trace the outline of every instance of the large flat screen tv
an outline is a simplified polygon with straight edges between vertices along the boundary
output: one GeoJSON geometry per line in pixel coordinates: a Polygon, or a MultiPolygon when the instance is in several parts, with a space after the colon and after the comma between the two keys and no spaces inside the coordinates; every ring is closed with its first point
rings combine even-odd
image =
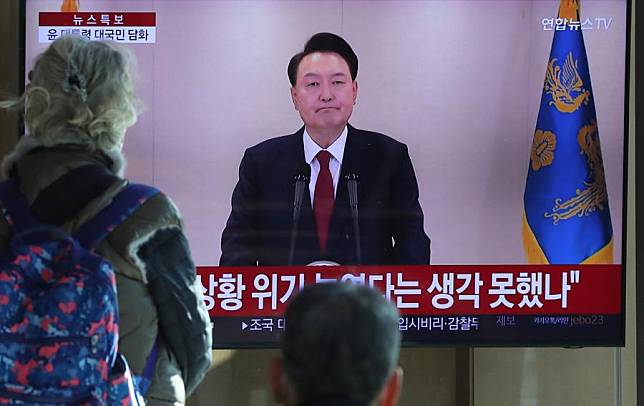
{"type": "MultiPolygon", "coordinates": [[[[120,42],[137,56],[136,88],[145,108],[136,125],[129,129],[125,144],[128,178],[157,186],[171,197],[182,212],[193,256],[213,323],[215,347],[274,347],[284,326],[283,311],[289,300],[303,285],[331,280],[370,284],[380,289],[400,309],[400,328],[407,345],[556,346],[624,346],[625,214],[628,39],[630,6],[626,0],[241,1],[27,0],[25,10],[25,73],[38,55],[59,35],[73,34],[120,42]],[[289,58],[301,51],[307,39],[317,32],[336,32],[350,43],[359,60],[357,99],[349,123],[355,127],[386,134],[406,145],[417,180],[424,230],[431,239],[431,266],[346,263],[333,266],[288,265],[219,267],[222,233],[231,212],[231,197],[240,175],[239,166],[246,149],[272,137],[295,133],[303,123],[293,104],[287,73],[289,58]]],[[[296,170],[277,180],[292,201],[298,174],[296,170]]],[[[361,213],[365,185],[374,183],[369,173],[359,173],[357,210],[361,213]]],[[[355,248],[354,228],[349,227],[345,244],[355,248]]],[[[356,222],[365,229],[366,213],[356,222]]],[[[293,230],[289,219],[282,224],[284,230],[293,230]]],[[[349,181],[340,178],[339,191],[349,181]]],[[[279,238],[289,241],[289,231],[279,238]]]]}

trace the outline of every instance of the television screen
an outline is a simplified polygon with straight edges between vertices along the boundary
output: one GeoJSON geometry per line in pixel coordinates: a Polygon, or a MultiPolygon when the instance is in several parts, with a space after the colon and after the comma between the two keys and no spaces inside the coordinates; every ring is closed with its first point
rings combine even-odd
{"type": "MultiPolygon", "coordinates": [[[[460,344],[506,346],[624,345],[624,286],[625,140],[628,3],[624,0],[244,1],[27,0],[25,13],[26,73],[39,53],[60,35],[73,34],[121,43],[136,55],[136,91],[145,107],[136,124],[128,130],[124,147],[128,179],[154,185],[169,195],[180,209],[214,329],[214,347],[274,347],[284,326],[283,312],[289,300],[304,285],[332,280],[368,284],[380,289],[399,309],[404,343],[411,345],[460,344]],[[359,62],[344,158],[335,176],[335,212],[345,208],[348,222],[332,243],[350,253],[344,256],[303,256],[306,224],[313,225],[313,173],[291,162],[290,152],[259,159],[263,141],[288,134],[302,142],[303,109],[288,80],[287,66],[313,33],[334,32],[348,41],[359,62]],[[374,236],[382,230],[404,228],[406,208],[415,203],[415,183],[418,191],[414,243],[425,232],[431,240],[431,265],[389,259],[408,242],[399,234],[385,234],[383,254],[374,236]],[[349,165],[349,140],[363,140],[368,147],[384,138],[358,129],[389,135],[400,155],[385,153],[368,171],[363,164],[377,153],[367,152],[349,165]],[[272,200],[240,201],[259,190],[283,195],[286,206],[270,211],[272,200]],[[254,251],[251,265],[231,251],[222,263],[222,233],[225,248],[254,251]],[[235,235],[236,220],[251,212],[254,223],[235,235]],[[250,243],[243,248],[229,242],[243,233],[250,243]],[[266,180],[247,185],[250,175],[266,180]],[[379,205],[388,209],[376,216],[379,205]],[[267,224],[276,231],[266,235],[267,224]]],[[[409,256],[427,256],[424,244],[410,246],[409,256]]]]}

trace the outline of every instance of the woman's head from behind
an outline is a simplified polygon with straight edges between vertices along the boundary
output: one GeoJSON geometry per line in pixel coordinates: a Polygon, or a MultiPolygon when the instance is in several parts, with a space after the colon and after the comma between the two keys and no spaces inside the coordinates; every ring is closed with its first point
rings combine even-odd
{"type": "Polygon", "coordinates": [[[130,73],[130,66],[133,60],[129,52],[107,42],[99,41],[89,41],[81,37],[68,35],[60,38],[52,43],[46,51],[39,55],[33,68],[29,74],[29,84],[25,93],[20,99],[9,103],[3,103],[3,107],[16,106],[24,106],[26,126],[30,135],[39,139],[40,143],[47,146],[65,143],[74,143],[105,151],[117,150],[122,147],[125,130],[136,122],[138,102],[134,94],[130,73]]]}

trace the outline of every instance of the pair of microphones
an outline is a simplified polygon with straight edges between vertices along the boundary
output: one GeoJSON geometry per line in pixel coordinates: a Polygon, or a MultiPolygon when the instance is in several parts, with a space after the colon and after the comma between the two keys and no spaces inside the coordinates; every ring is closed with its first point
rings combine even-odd
{"type": "MultiPolygon", "coordinates": [[[[309,184],[311,168],[308,164],[303,164],[296,172],[293,178],[295,184],[295,188],[293,208],[292,226],[288,261],[288,265],[292,265],[295,251],[295,243],[297,238],[298,226],[304,196],[309,184]]],[[[351,172],[344,176],[344,180],[348,191],[350,211],[353,223],[356,259],[357,264],[361,263],[360,234],[358,217],[359,213],[358,208],[358,189],[359,177],[355,172],[351,172]]]]}

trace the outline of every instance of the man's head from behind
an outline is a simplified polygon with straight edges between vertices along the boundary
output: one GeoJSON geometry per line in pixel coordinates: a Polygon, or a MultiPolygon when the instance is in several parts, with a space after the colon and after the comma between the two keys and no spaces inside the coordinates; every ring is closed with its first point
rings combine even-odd
{"type": "Polygon", "coordinates": [[[292,302],[286,312],[286,327],[282,340],[282,357],[273,362],[271,376],[273,391],[277,402],[288,406],[333,405],[392,406],[396,404],[402,380],[402,371],[397,365],[400,346],[400,334],[398,328],[398,312],[377,290],[359,285],[340,283],[324,283],[306,287],[292,302]]]}

